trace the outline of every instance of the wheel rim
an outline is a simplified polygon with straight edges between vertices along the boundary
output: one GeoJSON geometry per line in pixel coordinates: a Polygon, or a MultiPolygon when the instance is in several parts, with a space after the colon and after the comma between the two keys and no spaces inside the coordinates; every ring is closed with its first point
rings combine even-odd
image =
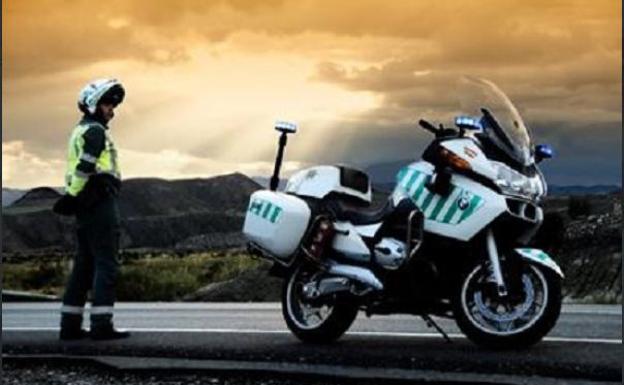
{"type": "Polygon", "coordinates": [[[324,324],[331,315],[333,311],[334,307],[326,304],[318,305],[313,305],[304,299],[302,293],[304,284],[308,283],[313,278],[301,269],[297,269],[291,276],[287,285],[286,300],[287,312],[290,319],[298,328],[308,330],[317,328],[324,324]]]}
{"type": "Polygon", "coordinates": [[[496,296],[492,295],[492,291],[483,290],[489,277],[489,272],[481,266],[477,266],[468,276],[463,283],[461,297],[463,311],[472,324],[485,333],[499,335],[512,335],[520,333],[532,327],[542,316],[548,304],[548,284],[542,272],[530,264],[528,269],[522,273],[522,300],[512,303],[500,299],[496,296]]]}

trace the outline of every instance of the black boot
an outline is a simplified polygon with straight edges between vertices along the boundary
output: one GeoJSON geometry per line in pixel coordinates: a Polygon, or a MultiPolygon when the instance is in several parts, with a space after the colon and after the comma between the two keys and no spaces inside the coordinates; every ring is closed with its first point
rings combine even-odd
{"type": "Polygon", "coordinates": [[[90,316],[91,324],[91,338],[94,340],[111,340],[127,338],[130,336],[130,332],[116,330],[113,326],[113,316],[112,311],[103,313],[98,312],[94,314],[94,309],[97,307],[92,307],[91,318],[90,316]]]}
{"type": "Polygon", "coordinates": [[[126,331],[121,331],[114,328],[112,324],[111,324],[101,326],[99,325],[91,327],[90,337],[94,340],[111,340],[122,339],[130,337],[130,333],[126,331]]]}
{"type": "Polygon", "coordinates": [[[62,313],[61,318],[61,327],[59,335],[59,339],[67,341],[70,340],[77,340],[85,338],[88,336],[88,332],[81,327],[82,321],[82,315],[74,314],[62,313]]]}

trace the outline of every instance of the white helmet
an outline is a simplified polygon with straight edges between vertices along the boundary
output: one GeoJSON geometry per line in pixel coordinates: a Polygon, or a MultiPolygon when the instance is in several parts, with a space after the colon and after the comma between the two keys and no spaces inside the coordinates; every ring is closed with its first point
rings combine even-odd
{"type": "Polygon", "coordinates": [[[98,103],[105,101],[116,105],[121,103],[123,100],[126,92],[120,82],[116,79],[97,79],[87,84],[80,92],[78,98],[78,106],[81,111],[85,113],[95,114],[98,103]]]}

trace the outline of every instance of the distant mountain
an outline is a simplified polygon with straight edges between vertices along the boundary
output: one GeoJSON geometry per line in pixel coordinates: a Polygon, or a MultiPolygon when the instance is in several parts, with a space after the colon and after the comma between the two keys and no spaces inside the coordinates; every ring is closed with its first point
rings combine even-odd
{"type": "Polygon", "coordinates": [[[622,186],[612,185],[594,185],[588,186],[574,185],[570,186],[548,185],[548,191],[550,195],[586,195],[605,194],[609,194],[615,192],[622,191],[622,186]]]}
{"type": "Polygon", "coordinates": [[[47,187],[40,187],[29,190],[25,193],[10,205],[12,207],[47,207],[53,205],[56,200],[61,197],[62,193],[62,189],[58,189],[47,187]]]}
{"type": "Polygon", "coordinates": [[[27,190],[8,188],[2,188],[2,207],[7,207],[13,205],[31,206],[35,203],[26,203],[32,200],[51,199],[57,199],[63,192],[63,188],[57,187],[37,187],[27,190]]]}
{"type": "MultiPolygon", "coordinates": [[[[259,176],[256,176],[252,177],[253,180],[264,188],[269,188],[270,182],[270,177],[259,176]]],[[[280,178],[278,186],[278,190],[283,190],[286,186],[288,182],[288,178],[280,178]]]]}
{"type": "Polygon", "coordinates": [[[5,207],[11,204],[25,194],[27,190],[23,190],[8,188],[2,188],[2,207],[5,207]]]}
{"type": "MultiPolygon", "coordinates": [[[[123,248],[166,248],[174,250],[178,247],[202,249],[218,245],[232,245],[241,242],[240,232],[249,195],[262,187],[243,174],[238,173],[204,179],[168,180],[152,178],[131,179],[124,181],[120,196],[120,211],[122,222],[121,244],[123,248]]],[[[2,243],[3,253],[44,253],[48,251],[72,251],[74,246],[73,219],[55,215],[51,210],[54,202],[60,194],[52,188],[37,188],[27,192],[10,206],[2,208],[2,243]]]]}
{"type": "Polygon", "coordinates": [[[223,213],[239,212],[246,207],[250,193],[262,187],[243,174],[235,173],[208,178],[185,179],[177,180],[168,180],[153,178],[141,178],[124,180],[120,197],[120,212],[127,217],[137,217],[171,215],[211,211],[223,213]]]}

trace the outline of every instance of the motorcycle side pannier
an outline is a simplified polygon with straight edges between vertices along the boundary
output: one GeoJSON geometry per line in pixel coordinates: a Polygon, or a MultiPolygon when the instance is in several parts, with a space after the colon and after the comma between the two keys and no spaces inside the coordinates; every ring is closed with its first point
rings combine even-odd
{"type": "Polygon", "coordinates": [[[260,190],[251,195],[244,223],[243,232],[247,239],[268,251],[278,258],[286,260],[293,255],[300,243],[306,231],[311,215],[311,211],[306,202],[299,198],[284,193],[267,190],[260,190]]]}

